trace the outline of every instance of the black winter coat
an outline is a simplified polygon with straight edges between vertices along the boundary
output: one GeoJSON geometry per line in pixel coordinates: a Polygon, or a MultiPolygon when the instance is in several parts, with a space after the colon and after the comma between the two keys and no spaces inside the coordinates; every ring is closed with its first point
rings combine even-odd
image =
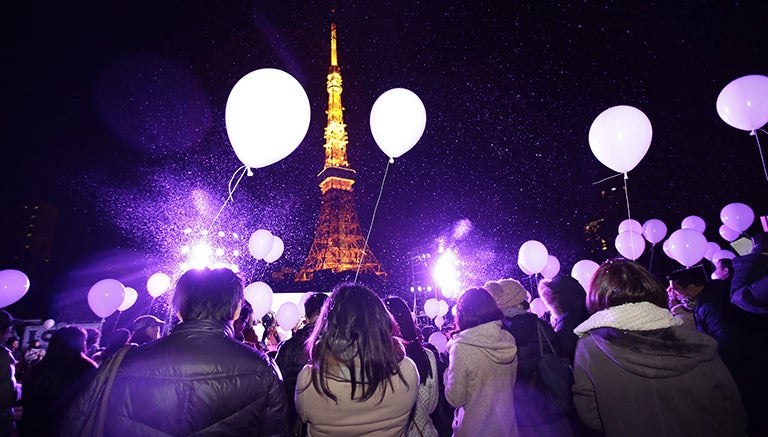
{"type": "MultiPolygon", "coordinates": [[[[109,399],[105,422],[110,436],[283,436],[287,433],[286,399],[279,373],[267,356],[235,340],[231,326],[217,320],[197,320],[180,323],[168,336],[129,351],[120,365],[109,399]]],[[[74,404],[68,413],[64,429],[64,435],[77,435],[82,427],[83,418],[91,407],[94,388],[92,384],[74,404]]]]}

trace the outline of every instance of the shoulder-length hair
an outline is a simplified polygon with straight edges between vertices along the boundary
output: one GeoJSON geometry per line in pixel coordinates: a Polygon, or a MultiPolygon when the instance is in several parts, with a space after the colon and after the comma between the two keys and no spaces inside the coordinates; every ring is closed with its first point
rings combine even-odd
{"type": "Polygon", "coordinates": [[[400,371],[399,366],[405,355],[402,345],[395,336],[395,323],[381,300],[373,291],[362,285],[348,284],[339,284],[325,303],[307,343],[310,359],[312,383],[316,390],[336,402],[337,396],[329,389],[328,378],[336,373],[330,368],[336,366],[347,369],[351,386],[351,399],[362,401],[370,399],[381,386],[383,398],[388,386],[395,390],[391,379],[395,374],[407,385],[405,378],[400,371]]]}
{"type": "Polygon", "coordinates": [[[491,294],[483,288],[470,288],[462,293],[457,302],[456,309],[456,320],[459,331],[462,331],[489,322],[503,319],[503,314],[497,305],[491,294]]]}
{"type": "Polygon", "coordinates": [[[414,361],[417,367],[420,377],[420,385],[426,384],[428,378],[432,376],[432,372],[430,362],[426,352],[421,343],[422,339],[420,331],[417,328],[410,309],[402,298],[393,296],[388,298],[384,301],[389,311],[393,317],[396,323],[395,330],[395,335],[403,340],[406,355],[414,361]]]}
{"type": "Polygon", "coordinates": [[[667,307],[668,296],[664,287],[658,279],[646,269],[635,262],[623,259],[615,259],[604,262],[594,273],[587,296],[587,307],[590,313],[628,303],[649,302],[663,308],[667,307]]]}

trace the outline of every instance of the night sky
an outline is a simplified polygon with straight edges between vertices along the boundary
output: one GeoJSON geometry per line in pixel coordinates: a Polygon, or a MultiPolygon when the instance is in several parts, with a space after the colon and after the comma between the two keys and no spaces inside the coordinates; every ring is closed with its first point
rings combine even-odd
{"type": "MultiPolygon", "coordinates": [[[[215,216],[227,197],[227,183],[240,165],[227,138],[223,112],[230,89],[245,73],[268,66],[289,72],[305,87],[313,111],[308,135],[291,156],[244,179],[216,223],[223,229],[246,235],[265,227],[285,240],[285,256],[272,266],[241,260],[246,279],[264,280],[275,267],[300,267],[311,244],[320,204],[317,174],[322,168],[331,22],[336,21],[350,164],[358,172],[354,198],[362,227],[367,233],[388,161],[371,136],[369,113],[376,98],[390,88],[406,87],[420,96],[427,110],[427,129],[418,144],[389,167],[369,244],[392,279],[383,292],[397,292],[411,286],[410,253],[436,249],[439,238],[466,257],[469,286],[500,277],[525,277],[517,266],[517,251],[525,240],[540,240],[560,261],[564,274],[581,258],[600,262],[616,253],[612,246],[619,220],[626,218],[624,198],[609,207],[613,222],[606,223],[609,252],[589,254],[583,225],[604,215],[599,192],[621,183],[620,177],[593,184],[616,174],[596,160],[589,147],[588,131],[597,114],[615,105],[632,105],[645,113],[654,126],[649,153],[629,175],[628,189],[633,219],[661,218],[672,233],[686,216],[699,215],[707,222],[706,238],[728,248],[718,234],[720,209],[730,202],[744,202],[759,215],[768,215],[768,189],[755,138],[722,122],[714,104],[724,85],[746,74],[767,74],[768,3],[759,1],[547,2],[537,0],[504,2],[410,1],[341,2],[273,1],[165,1],[97,2],[86,7],[59,2],[46,6],[11,1],[3,5],[5,21],[3,207],[13,208],[31,201],[55,205],[60,213],[49,262],[28,272],[33,288],[10,310],[24,317],[93,318],[83,301],[89,286],[101,278],[116,277],[144,294],[148,274],[175,266],[185,227],[202,228],[215,216]],[[453,232],[459,223],[471,225],[467,234],[457,239],[453,232]]],[[[654,253],[657,274],[676,267],[656,246],[654,253]]],[[[9,253],[0,268],[16,268],[9,253]]],[[[648,267],[650,246],[638,261],[648,267]]],[[[144,298],[135,311],[144,311],[149,303],[144,298]]],[[[760,132],[760,139],[768,148],[768,136],[760,132]]]]}

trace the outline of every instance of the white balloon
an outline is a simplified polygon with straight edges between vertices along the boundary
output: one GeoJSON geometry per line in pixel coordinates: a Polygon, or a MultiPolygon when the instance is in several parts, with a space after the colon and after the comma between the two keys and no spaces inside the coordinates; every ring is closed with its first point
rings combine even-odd
{"type": "Polygon", "coordinates": [[[310,104],[306,92],[298,81],[288,73],[277,69],[265,68],[249,73],[239,80],[231,90],[226,105],[225,120],[228,137],[237,156],[244,165],[251,168],[261,168],[279,161],[294,151],[303,140],[308,130],[310,119],[310,104]]]}
{"type": "Polygon", "coordinates": [[[553,255],[549,255],[547,263],[541,273],[544,278],[551,279],[555,277],[559,273],[560,269],[560,263],[558,259],[553,255]]]}
{"type": "Polygon", "coordinates": [[[154,298],[158,297],[168,291],[171,285],[171,278],[166,274],[162,272],[157,272],[151,276],[148,280],[146,285],[149,294],[154,298]]]}
{"type": "Polygon", "coordinates": [[[735,240],[740,237],[740,232],[731,228],[724,224],[719,227],[719,233],[723,239],[729,242],[733,242],[735,240]]]}
{"type": "Polygon", "coordinates": [[[89,290],[87,297],[88,304],[92,311],[100,318],[106,318],[116,311],[123,301],[125,292],[125,287],[120,281],[113,279],[104,279],[95,283],[89,290]]]}
{"type": "Polygon", "coordinates": [[[137,300],[138,296],[137,292],[134,288],[130,287],[125,287],[124,297],[123,301],[118,308],[118,311],[125,311],[134,305],[137,300]]]}
{"type": "Polygon", "coordinates": [[[571,276],[576,279],[582,286],[585,290],[589,290],[590,285],[592,277],[599,266],[596,262],[589,260],[580,260],[572,267],[571,276]]]}
{"type": "Polygon", "coordinates": [[[518,266],[529,274],[533,274],[541,272],[547,264],[549,255],[547,249],[541,242],[534,240],[527,241],[520,247],[518,255],[518,266]]]}
{"type": "Polygon", "coordinates": [[[755,217],[754,211],[746,204],[736,202],[726,205],[721,211],[720,216],[722,223],[730,228],[739,232],[745,232],[752,224],[755,217]]]}
{"type": "Polygon", "coordinates": [[[425,301],[424,308],[425,314],[430,318],[435,318],[439,314],[440,306],[438,300],[434,298],[431,298],[425,301]]]}
{"type": "Polygon", "coordinates": [[[643,225],[643,229],[642,233],[645,238],[652,244],[656,244],[664,239],[667,233],[667,227],[664,222],[658,219],[648,219],[643,225]]]}
{"type": "Polygon", "coordinates": [[[439,328],[442,328],[443,325],[445,320],[444,320],[443,316],[438,315],[434,320],[435,325],[439,328]]]}
{"type": "Polygon", "coordinates": [[[537,297],[531,301],[530,306],[530,310],[539,317],[542,317],[548,310],[545,304],[541,298],[537,297]]]}
{"type": "Polygon", "coordinates": [[[286,330],[291,330],[297,325],[301,317],[301,312],[296,303],[292,302],[286,302],[281,305],[276,314],[276,319],[280,327],[286,330]]]}
{"type": "Polygon", "coordinates": [[[768,122],[768,77],[761,75],[747,75],[734,80],[724,87],[718,96],[716,103],[716,108],[721,119],[731,126],[741,130],[752,131],[760,128],[768,122]]]}
{"type": "Polygon", "coordinates": [[[608,168],[620,173],[625,173],[631,170],[643,159],[649,148],[652,137],[652,128],[648,117],[640,110],[631,106],[622,105],[612,107],[602,112],[594,121],[590,128],[588,136],[591,150],[597,159],[608,168]]]}
{"type": "Polygon", "coordinates": [[[713,242],[707,242],[705,255],[704,256],[707,260],[712,261],[713,261],[713,257],[715,253],[721,250],[721,248],[717,243],[713,242]]]}
{"type": "Polygon", "coordinates": [[[615,240],[615,246],[617,250],[623,257],[634,261],[642,255],[645,249],[645,240],[641,234],[630,230],[626,230],[618,235],[615,240]]]}
{"type": "Polygon", "coordinates": [[[263,257],[264,261],[268,263],[272,263],[281,257],[284,251],[284,242],[278,236],[273,236],[272,248],[268,254],[263,257]]]}
{"type": "Polygon", "coordinates": [[[619,234],[625,231],[630,230],[634,232],[642,234],[643,230],[643,226],[639,221],[632,219],[624,219],[620,224],[618,230],[619,234]]]}
{"type": "Polygon", "coordinates": [[[18,301],[26,294],[30,287],[30,281],[27,275],[19,270],[11,269],[8,269],[0,271],[0,308],[10,305],[18,301]]]}
{"type": "Polygon", "coordinates": [[[697,231],[701,233],[704,233],[706,229],[706,223],[702,218],[698,216],[693,215],[685,218],[681,223],[681,229],[692,229],[697,231]]]}
{"type": "Polygon", "coordinates": [[[257,260],[262,259],[271,252],[274,241],[274,237],[271,232],[265,229],[260,229],[254,232],[253,232],[249,239],[248,245],[250,254],[257,260]]]}
{"type": "Polygon", "coordinates": [[[253,310],[253,319],[260,319],[271,310],[273,299],[273,291],[269,285],[263,282],[259,281],[249,284],[244,290],[244,298],[250,303],[253,310]]]}
{"type": "Polygon", "coordinates": [[[370,114],[370,125],[372,134],[378,146],[390,159],[399,157],[411,149],[420,139],[425,129],[426,123],[426,113],[424,105],[418,96],[411,91],[403,88],[394,88],[385,92],[375,101],[370,114]]]}
{"type": "Polygon", "coordinates": [[[713,263],[721,259],[733,259],[737,256],[734,253],[728,250],[720,250],[716,252],[715,252],[712,257],[712,261],[713,263]]]}
{"type": "Polygon", "coordinates": [[[436,347],[437,351],[441,353],[445,353],[446,351],[447,338],[443,333],[438,331],[431,334],[429,338],[428,342],[436,347]]]}
{"type": "Polygon", "coordinates": [[[705,255],[707,248],[707,242],[703,234],[693,229],[679,229],[671,234],[669,240],[669,249],[674,259],[684,266],[689,267],[700,261],[705,255]]]}
{"type": "Polygon", "coordinates": [[[47,330],[50,330],[55,325],[55,321],[52,319],[48,319],[43,322],[43,328],[47,330]]]}
{"type": "Polygon", "coordinates": [[[450,308],[447,302],[443,300],[439,300],[438,302],[439,306],[438,311],[438,317],[442,317],[441,318],[447,314],[450,308]]]}

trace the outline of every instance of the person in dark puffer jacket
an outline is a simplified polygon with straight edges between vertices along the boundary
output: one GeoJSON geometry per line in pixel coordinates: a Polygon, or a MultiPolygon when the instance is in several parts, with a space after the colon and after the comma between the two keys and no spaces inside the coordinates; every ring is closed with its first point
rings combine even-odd
{"type": "MultiPolygon", "coordinates": [[[[168,336],[142,346],[131,348],[120,364],[108,400],[105,421],[110,436],[203,436],[284,436],[287,432],[287,403],[279,372],[265,355],[234,339],[232,323],[238,316],[243,297],[243,283],[230,269],[205,269],[187,271],[179,280],[172,301],[182,321],[168,336]]],[[[62,435],[81,435],[85,419],[92,407],[95,387],[92,382],[81,397],[72,405],[66,417],[62,435]]]]}

